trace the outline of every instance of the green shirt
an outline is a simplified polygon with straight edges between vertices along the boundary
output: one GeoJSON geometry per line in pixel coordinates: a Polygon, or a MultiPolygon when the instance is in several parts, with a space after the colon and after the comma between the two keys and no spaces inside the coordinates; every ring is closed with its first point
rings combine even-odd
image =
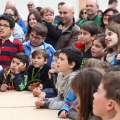
{"type": "Polygon", "coordinates": [[[101,27],[101,17],[98,15],[97,15],[92,19],[86,18],[82,20],[77,24],[79,27],[84,23],[88,21],[95,21],[93,22],[97,23],[98,26],[101,27]]]}

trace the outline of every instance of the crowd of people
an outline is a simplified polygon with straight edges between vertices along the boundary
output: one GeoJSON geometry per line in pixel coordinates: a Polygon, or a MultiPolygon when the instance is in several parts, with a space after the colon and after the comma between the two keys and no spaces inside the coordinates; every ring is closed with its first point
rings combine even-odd
{"type": "Polygon", "coordinates": [[[120,14],[117,9],[118,1],[116,0],[108,0],[108,8],[103,11],[99,9],[99,4],[97,0],[86,0],[85,8],[80,8],[79,18],[77,21],[74,17],[74,7],[70,3],[60,2],[58,5],[58,9],[59,15],[54,17],[54,10],[50,6],[42,8],[43,7],[35,7],[34,2],[29,2],[27,5],[29,12],[27,19],[27,26],[23,21],[19,14],[15,4],[12,0],[9,0],[6,4],[4,12],[0,17],[0,91],[5,92],[8,90],[16,89],[17,91],[21,91],[26,90],[30,91],[33,96],[38,98],[35,102],[35,106],[37,109],[44,108],[59,110],[58,117],[64,119],[69,118],[73,120],[120,120],[120,65],[120,14]]]}

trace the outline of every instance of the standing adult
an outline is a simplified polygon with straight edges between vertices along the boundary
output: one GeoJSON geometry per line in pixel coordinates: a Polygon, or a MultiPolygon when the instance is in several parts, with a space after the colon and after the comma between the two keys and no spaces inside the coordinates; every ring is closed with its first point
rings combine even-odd
{"type": "Polygon", "coordinates": [[[108,8],[116,9],[118,5],[118,0],[109,0],[108,3],[108,8]]]}
{"type": "Polygon", "coordinates": [[[35,11],[36,11],[35,4],[33,2],[29,2],[27,5],[28,7],[29,13],[35,11]]]}
{"type": "Polygon", "coordinates": [[[78,26],[80,26],[84,23],[88,21],[92,21],[91,20],[95,22],[96,22],[99,27],[101,26],[101,17],[97,14],[98,8],[99,10],[99,5],[97,1],[98,0],[87,0],[86,2],[86,6],[87,18],[84,19],[78,23],[78,26]]]}
{"type": "Polygon", "coordinates": [[[62,5],[59,11],[60,17],[62,24],[61,22],[62,26],[61,24],[62,28],[60,29],[62,29],[62,33],[60,37],[56,46],[56,49],[60,49],[71,46],[71,47],[75,47],[75,43],[78,39],[79,32],[80,28],[75,24],[74,15],[74,9],[72,5],[67,3],[63,5],[62,5]]]}

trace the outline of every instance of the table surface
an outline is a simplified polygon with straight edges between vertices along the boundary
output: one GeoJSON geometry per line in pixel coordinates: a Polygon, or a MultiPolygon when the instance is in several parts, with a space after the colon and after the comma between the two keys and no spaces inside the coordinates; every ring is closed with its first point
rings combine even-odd
{"type": "MultiPolygon", "coordinates": [[[[28,91],[24,91],[20,92],[12,90],[11,91],[1,92],[0,93],[0,120],[60,120],[57,115],[58,111],[58,110],[41,109],[36,109],[34,103],[35,102],[37,98],[35,97],[33,97],[32,93],[28,91]]],[[[68,120],[70,119],[65,119],[68,120]]]]}

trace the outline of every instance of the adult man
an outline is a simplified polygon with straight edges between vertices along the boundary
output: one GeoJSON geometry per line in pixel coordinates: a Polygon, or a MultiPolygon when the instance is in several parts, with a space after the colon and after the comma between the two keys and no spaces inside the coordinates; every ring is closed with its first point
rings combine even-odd
{"type": "Polygon", "coordinates": [[[108,8],[116,9],[118,4],[118,0],[109,0],[108,3],[108,8]]]}
{"type": "Polygon", "coordinates": [[[63,5],[62,5],[59,11],[60,17],[62,24],[62,35],[60,37],[56,46],[56,49],[60,49],[71,46],[71,47],[75,47],[75,43],[78,39],[79,32],[80,28],[75,24],[74,16],[73,18],[74,13],[74,9],[72,5],[71,4],[67,4],[67,3],[63,5]]]}
{"type": "Polygon", "coordinates": [[[98,14],[97,16],[97,12],[99,7],[97,0],[87,0],[86,2],[86,6],[87,18],[86,18],[82,20],[78,23],[78,26],[80,26],[84,23],[91,20],[95,22],[96,22],[99,27],[101,26],[101,18],[98,14]]]}
{"type": "Polygon", "coordinates": [[[30,2],[27,4],[29,12],[35,11],[36,10],[35,6],[33,2],[30,2]]]}

